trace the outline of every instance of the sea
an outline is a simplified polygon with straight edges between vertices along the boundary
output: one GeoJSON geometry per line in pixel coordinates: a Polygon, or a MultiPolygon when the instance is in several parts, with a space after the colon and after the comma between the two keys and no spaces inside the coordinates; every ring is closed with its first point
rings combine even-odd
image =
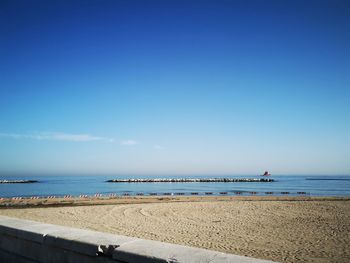
{"type": "Polygon", "coordinates": [[[107,196],[113,194],[122,196],[127,195],[133,196],[140,195],[177,195],[181,194],[188,195],[206,195],[210,194],[215,195],[255,195],[259,196],[270,195],[288,195],[295,196],[299,195],[316,196],[350,196],[350,176],[323,175],[303,176],[272,175],[268,178],[274,179],[274,182],[244,182],[222,183],[159,183],[111,183],[106,181],[112,179],[143,178],[261,178],[261,176],[236,176],[175,176],[171,177],[167,176],[95,176],[75,176],[0,176],[0,180],[37,180],[37,183],[14,184],[0,184],[0,197],[29,197],[36,196],[41,197],[54,196],[59,197],[67,195],[75,196],[84,195],[93,196],[98,193],[103,196],[107,196]]]}

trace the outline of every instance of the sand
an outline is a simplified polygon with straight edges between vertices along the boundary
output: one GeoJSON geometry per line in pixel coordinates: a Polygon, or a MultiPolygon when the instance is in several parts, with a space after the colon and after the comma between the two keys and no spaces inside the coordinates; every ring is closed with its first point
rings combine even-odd
{"type": "Polygon", "coordinates": [[[281,262],[350,262],[350,199],[324,199],[310,198],[306,201],[302,201],[297,198],[264,198],[260,197],[250,198],[185,198],[175,200],[157,199],[138,198],[129,198],[131,204],[127,204],[128,199],[123,199],[123,203],[108,205],[26,208],[22,209],[0,209],[0,214],[55,224],[69,226],[168,242],[198,247],[264,259],[269,259],[281,262]],[[134,204],[135,200],[141,202],[147,199],[147,203],[134,204]]]}

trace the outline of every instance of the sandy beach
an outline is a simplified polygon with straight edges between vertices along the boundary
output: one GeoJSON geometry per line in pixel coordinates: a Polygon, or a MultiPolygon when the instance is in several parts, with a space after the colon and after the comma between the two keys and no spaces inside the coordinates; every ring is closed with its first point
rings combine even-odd
{"type": "Polygon", "coordinates": [[[57,207],[49,207],[0,209],[0,214],[9,216],[74,227],[162,241],[204,248],[231,253],[282,262],[350,262],[350,199],[344,198],[276,197],[205,197],[145,198],[122,198],[111,200],[104,200],[86,201],[85,206],[77,202],[73,205],[63,206],[63,200],[56,200],[57,207]]]}

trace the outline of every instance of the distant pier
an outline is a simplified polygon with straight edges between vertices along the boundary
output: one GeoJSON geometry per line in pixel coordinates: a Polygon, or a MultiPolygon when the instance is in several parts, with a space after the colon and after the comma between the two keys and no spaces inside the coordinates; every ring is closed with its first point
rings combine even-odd
{"type": "Polygon", "coordinates": [[[22,183],[36,183],[39,181],[33,180],[0,180],[0,184],[7,184],[22,183]]]}
{"type": "Polygon", "coordinates": [[[141,179],[137,179],[131,178],[129,179],[116,179],[108,180],[105,182],[120,183],[223,183],[244,182],[274,182],[274,180],[269,178],[165,178],[141,179]]]}

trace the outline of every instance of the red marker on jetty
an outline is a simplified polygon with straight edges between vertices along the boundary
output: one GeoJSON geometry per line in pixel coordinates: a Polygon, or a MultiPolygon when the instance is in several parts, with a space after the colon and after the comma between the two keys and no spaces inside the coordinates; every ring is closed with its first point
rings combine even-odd
{"type": "Polygon", "coordinates": [[[265,171],[264,174],[260,175],[263,176],[270,176],[271,174],[267,171],[265,171]]]}

